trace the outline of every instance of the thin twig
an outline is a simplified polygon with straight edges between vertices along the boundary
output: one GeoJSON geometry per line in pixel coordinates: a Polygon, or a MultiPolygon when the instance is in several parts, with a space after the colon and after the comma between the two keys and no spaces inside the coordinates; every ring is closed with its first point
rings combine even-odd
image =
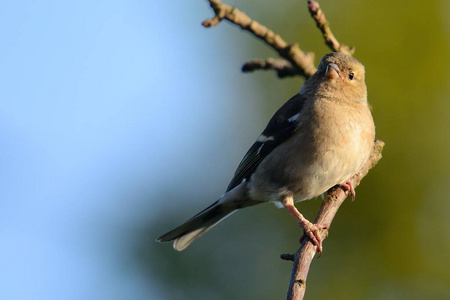
{"type": "Polygon", "coordinates": [[[242,72],[252,72],[256,70],[275,70],[279,78],[291,77],[301,75],[297,68],[294,68],[291,63],[287,61],[282,59],[277,59],[269,58],[265,60],[256,59],[258,60],[253,60],[249,61],[242,66],[242,72]]]}
{"type": "MultiPolygon", "coordinates": [[[[294,261],[289,288],[287,295],[287,300],[301,300],[304,296],[306,288],[306,282],[309,268],[316,251],[316,247],[311,242],[309,238],[305,238],[300,247],[294,255],[294,261]]],[[[331,224],[332,221],[340,206],[348,196],[346,194],[340,186],[332,189],[324,200],[314,223],[323,224],[331,224]]],[[[382,157],[382,151],[384,146],[384,142],[378,140],[375,144],[371,156],[369,160],[360,172],[352,177],[351,180],[353,187],[358,186],[361,180],[366,176],[370,169],[374,167],[382,157]]],[[[324,229],[321,233],[323,240],[327,237],[329,231],[324,229]]]]}
{"type": "Polygon", "coordinates": [[[293,261],[295,260],[295,258],[294,254],[281,254],[280,257],[282,260],[293,261]]]}
{"type": "Polygon", "coordinates": [[[308,9],[312,17],[315,21],[317,26],[320,30],[323,36],[326,45],[333,51],[338,52],[342,52],[353,56],[354,51],[355,51],[354,47],[350,47],[344,44],[340,44],[332,32],[323,12],[320,8],[319,3],[314,0],[308,0],[308,9]]]}
{"type": "Polygon", "coordinates": [[[263,40],[268,45],[274,49],[278,54],[292,64],[293,67],[297,69],[298,73],[307,78],[314,74],[316,70],[314,63],[314,53],[306,53],[300,49],[299,44],[289,44],[277,34],[271,30],[256,21],[252,20],[248,15],[238,9],[222,3],[220,0],[208,0],[212,9],[214,10],[215,16],[214,18],[205,20],[202,24],[205,27],[209,27],[216,26],[220,21],[224,19],[238,26],[242,29],[249,32],[259,39],[263,40]]]}

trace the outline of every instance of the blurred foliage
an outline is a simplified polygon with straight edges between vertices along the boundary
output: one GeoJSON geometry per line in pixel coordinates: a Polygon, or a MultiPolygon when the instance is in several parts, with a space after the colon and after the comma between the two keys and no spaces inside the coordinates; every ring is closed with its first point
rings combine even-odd
{"type": "MultiPolygon", "coordinates": [[[[449,101],[450,87],[450,43],[449,4],[438,0],[399,2],[393,1],[321,0],[321,5],[337,38],[343,43],[356,46],[355,56],[365,64],[369,97],[377,127],[377,137],[387,143],[379,166],[370,172],[357,190],[356,203],[346,202],[339,211],[325,244],[323,257],[313,261],[308,280],[307,299],[442,299],[450,297],[450,241],[448,216],[450,212],[450,158],[450,105],[449,101]]],[[[173,251],[170,244],[154,244],[154,238],[182,222],[216,199],[223,190],[209,191],[199,199],[195,191],[160,191],[160,195],[169,194],[172,199],[183,197],[183,204],[161,212],[160,216],[134,232],[130,256],[135,258],[136,267],[143,270],[150,282],[156,282],[167,299],[283,299],[286,292],[292,265],[277,258],[281,253],[292,252],[297,248],[300,231],[288,213],[269,204],[238,212],[182,253],[173,251]]],[[[298,42],[303,50],[316,52],[316,63],[328,50],[306,9],[306,1],[234,1],[226,2],[237,6],[252,17],[280,34],[289,42],[298,42]]],[[[274,111],[303,84],[300,78],[278,80],[273,72],[259,72],[248,75],[237,74],[240,66],[236,64],[236,76],[248,76],[249,88],[258,100],[248,112],[259,117],[259,123],[253,125],[261,130],[274,111]]],[[[222,35],[224,52],[216,54],[226,61],[230,48],[242,47],[241,60],[274,56],[270,49],[252,37],[239,31],[236,27],[223,23],[205,33],[205,44],[210,34],[222,35]]],[[[309,218],[313,218],[320,204],[318,199],[296,205],[309,218]]],[[[232,170],[251,142],[253,138],[239,145],[242,153],[231,160],[223,159],[232,170]]],[[[204,179],[203,184],[225,187],[227,178],[204,179]]],[[[242,130],[229,133],[254,138],[259,133],[242,130]]],[[[197,15],[200,22],[211,15],[197,15]]],[[[235,121],[245,126],[245,118],[235,121]]],[[[242,91],[247,98],[252,93],[242,91]]],[[[197,181],[194,176],[188,180],[197,181]]]]}

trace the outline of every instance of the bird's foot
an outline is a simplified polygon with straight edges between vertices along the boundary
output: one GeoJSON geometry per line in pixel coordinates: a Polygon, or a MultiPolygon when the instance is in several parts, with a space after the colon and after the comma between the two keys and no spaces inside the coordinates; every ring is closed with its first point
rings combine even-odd
{"type": "Polygon", "coordinates": [[[305,219],[301,221],[299,221],[299,224],[304,230],[305,235],[304,236],[300,239],[300,243],[302,243],[306,235],[317,248],[317,252],[319,253],[319,257],[321,256],[322,252],[323,249],[322,244],[323,239],[320,232],[325,229],[329,229],[329,224],[315,224],[305,219]]]}
{"type": "Polygon", "coordinates": [[[350,180],[347,180],[345,183],[341,184],[341,186],[348,197],[349,194],[352,198],[352,203],[353,201],[354,203],[356,194],[352,184],[350,180]]]}
{"type": "Polygon", "coordinates": [[[319,253],[320,258],[322,251],[322,242],[323,238],[321,237],[320,230],[329,228],[329,224],[313,224],[308,220],[298,211],[294,205],[294,200],[292,196],[288,195],[282,203],[283,205],[298,222],[299,226],[301,226],[304,230],[304,235],[299,239],[301,244],[306,236],[310,238],[312,243],[316,246],[319,253]]]}

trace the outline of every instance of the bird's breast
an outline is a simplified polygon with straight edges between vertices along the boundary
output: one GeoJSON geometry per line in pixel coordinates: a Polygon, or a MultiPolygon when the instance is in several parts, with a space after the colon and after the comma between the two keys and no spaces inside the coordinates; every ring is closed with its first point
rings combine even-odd
{"type": "Polygon", "coordinates": [[[364,104],[350,105],[340,104],[344,106],[338,108],[333,105],[323,108],[319,112],[314,114],[309,124],[305,124],[306,133],[304,138],[300,134],[295,146],[299,150],[304,145],[309,145],[307,148],[310,153],[303,158],[301,149],[297,152],[298,162],[295,172],[299,182],[297,194],[299,200],[309,199],[325,192],[334,185],[343,183],[360,170],[369,157],[373,146],[375,131],[373,120],[369,110],[364,104]]]}

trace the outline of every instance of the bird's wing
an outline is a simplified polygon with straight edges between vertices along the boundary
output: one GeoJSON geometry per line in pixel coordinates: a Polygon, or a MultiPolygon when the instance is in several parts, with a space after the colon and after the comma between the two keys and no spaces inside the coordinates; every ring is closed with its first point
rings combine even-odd
{"type": "Polygon", "coordinates": [[[270,120],[265,129],[248,151],[239,165],[227,189],[227,192],[237,186],[244,180],[248,180],[254,172],[260,163],[268,154],[292,135],[296,130],[300,113],[303,107],[306,98],[300,94],[296,94],[279,109],[270,120]]]}

